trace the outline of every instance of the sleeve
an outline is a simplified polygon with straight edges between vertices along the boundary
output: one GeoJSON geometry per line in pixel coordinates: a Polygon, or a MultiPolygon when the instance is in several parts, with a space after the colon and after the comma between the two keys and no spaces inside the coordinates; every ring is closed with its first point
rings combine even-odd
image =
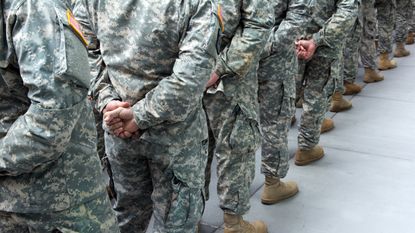
{"type": "Polygon", "coordinates": [[[295,40],[299,38],[302,35],[306,33],[306,29],[307,25],[311,22],[311,8],[307,0],[291,0],[286,13],[285,17],[274,34],[274,40],[276,44],[283,45],[288,45],[293,44],[295,40]]]}
{"type": "Polygon", "coordinates": [[[96,8],[90,1],[80,0],[75,3],[73,11],[74,15],[77,19],[82,27],[82,30],[89,43],[88,46],[88,57],[92,78],[90,84],[90,91],[89,95],[95,100],[97,109],[101,112],[110,101],[115,100],[121,100],[121,99],[113,87],[109,77],[107,68],[102,56],[100,48],[100,42],[97,36],[95,28],[97,17],[90,12],[96,12],[96,10],[90,11],[96,8]]]}
{"type": "MultiPolygon", "coordinates": [[[[223,51],[221,53],[218,59],[215,71],[220,77],[226,74],[232,74],[242,78],[246,76],[252,65],[258,61],[265,44],[269,37],[271,28],[274,24],[274,19],[271,7],[264,1],[252,0],[243,1],[241,8],[235,10],[241,10],[241,18],[239,23],[239,27],[236,31],[228,47],[223,51]]],[[[224,18],[226,28],[226,15],[224,18]]]]}
{"type": "Polygon", "coordinates": [[[190,113],[199,108],[205,85],[209,77],[213,67],[214,60],[217,54],[216,49],[216,44],[218,33],[218,19],[214,13],[212,3],[208,0],[200,0],[198,5],[193,8],[193,13],[188,19],[184,31],[179,48],[179,53],[170,76],[162,79],[157,86],[146,94],[145,98],[136,103],[133,107],[135,114],[135,119],[140,129],[145,129],[163,122],[175,122],[184,121],[190,113]]]}
{"type": "Polygon", "coordinates": [[[312,37],[318,46],[327,46],[331,48],[335,48],[342,44],[340,41],[347,37],[351,30],[353,26],[358,15],[358,0],[338,0],[336,7],[336,12],[326,21],[321,29],[316,33],[312,37]]]}
{"type": "MultiPolygon", "coordinates": [[[[67,55],[65,48],[65,35],[62,23],[57,21],[57,10],[52,7],[39,7],[35,9],[29,4],[23,4],[17,12],[14,23],[9,25],[9,34],[14,46],[14,52],[18,60],[20,74],[24,84],[28,89],[28,96],[31,102],[29,109],[14,122],[5,136],[0,141],[0,176],[17,176],[25,173],[29,173],[35,169],[41,169],[46,165],[60,158],[70,141],[72,132],[86,106],[87,85],[82,86],[81,84],[90,81],[87,69],[82,78],[77,79],[67,73],[67,55]]],[[[73,55],[78,54],[77,60],[81,59],[83,44],[79,41],[78,53],[70,53],[73,55]]],[[[84,51],[85,60],[86,62],[86,51],[84,51]]]]}

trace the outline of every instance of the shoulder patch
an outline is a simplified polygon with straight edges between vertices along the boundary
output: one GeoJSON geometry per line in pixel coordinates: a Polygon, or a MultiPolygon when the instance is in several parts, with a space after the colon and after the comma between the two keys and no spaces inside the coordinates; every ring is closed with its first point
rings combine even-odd
{"type": "Polygon", "coordinates": [[[218,4],[217,13],[219,20],[220,28],[221,26],[221,31],[223,32],[225,31],[225,27],[223,18],[221,6],[219,5],[218,4]]]}
{"type": "Polygon", "coordinates": [[[66,13],[67,18],[68,22],[68,23],[70,27],[79,38],[85,45],[86,47],[89,44],[84,35],[81,29],[81,27],[79,23],[75,18],[70,10],[68,9],[66,13]]]}

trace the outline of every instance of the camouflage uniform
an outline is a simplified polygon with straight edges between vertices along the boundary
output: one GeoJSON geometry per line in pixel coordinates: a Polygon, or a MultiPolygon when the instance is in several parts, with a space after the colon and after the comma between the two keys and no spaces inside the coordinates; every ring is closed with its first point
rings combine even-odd
{"type": "Polygon", "coordinates": [[[414,33],[415,31],[415,0],[411,0],[411,9],[409,13],[409,22],[408,20],[409,27],[408,31],[414,33]]]}
{"type": "Polygon", "coordinates": [[[376,48],[374,40],[376,35],[376,14],[374,6],[375,4],[375,0],[365,0],[361,1],[359,9],[359,16],[354,28],[346,40],[346,45],[344,51],[344,63],[343,78],[345,82],[354,83],[356,79],[358,70],[358,65],[359,53],[364,68],[369,68],[373,70],[377,70],[376,59],[376,48]]]}
{"type": "MultiPolygon", "coordinates": [[[[218,74],[221,80],[217,88],[210,88],[204,98],[204,103],[208,118],[211,132],[209,139],[209,163],[215,154],[218,161],[217,167],[218,179],[218,192],[221,208],[228,214],[244,215],[249,209],[250,186],[255,174],[255,153],[259,145],[261,136],[259,128],[256,71],[260,54],[264,47],[273,22],[268,5],[264,0],[235,0],[231,1],[223,1],[223,17],[225,22],[221,45],[223,49],[217,61],[217,65],[214,71],[218,74]]],[[[210,162],[206,170],[208,176],[205,187],[206,192],[209,185],[210,167],[210,162]]]]}
{"type": "Polygon", "coordinates": [[[258,96],[260,108],[260,116],[261,128],[263,133],[262,148],[262,162],[261,171],[264,175],[269,176],[283,178],[286,176],[289,167],[288,162],[289,158],[287,137],[291,119],[295,112],[295,77],[298,72],[298,61],[294,42],[302,36],[305,32],[305,28],[311,20],[311,10],[309,4],[309,0],[279,0],[275,7],[275,24],[273,28],[272,33],[265,50],[259,63],[258,76],[258,81],[259,87],[258,96]]]}
{"type": "MultiPolygon", "coordinates": [[[[340,66],[341,70],[340,74],[342,77],[341,79],[340,77],[341,85],[343,87],[343,81],[350,83],[354,83],[356,79],[358,69],[359,51],[360,44],[363,26],[362,27],[363,21],[363,17],[361,4],[359,4],[359,14],[352,29],[345,39],[345,44],[348,46],[344,46],[343,55],[343,59],[340,66]]],[[[344,92],[343,88],[339,89],[342,94],[344,92]]]]}
{"type": "Polygon", "coordinates": [[[411,15],[412,7],[411,0],[396,0],[396,15],[395,42],[398,43],[404,43],[406,39],[408,33],[409,25],[409,20],[411,15]]]}
{"type": "Polygon", "coordinates": [[[76,25],[71,14],[69,1],[3,0],[0,4],[0,150],[0,232],[5,233],[46,232],[118,232],[116,220],[104,191],[101,169],[96,154],[96,136],[92,111],[86,97],[90,79],[87,63],[87,53],[83,43],[77,36],[77,30],[69,25],[76,25]]]}
{"type": "Polygon", "coordinates": [[[99,71],[94,86],[93,95],[101,112],[110,101],[117,100],[128,102],[132,108],[142,136],[129,139],[122,139],[106,133],[105,138],[106,150],[113,173],[116,196],[113,208],[116,212],[121,232],[145,232],[153,211],[154,217],[154,232],[194,232],[202,213],[204,204],[203,195],[204,175],[203,170],[206,166],[207,150],[207,128],[205,115],[202,106],[202,96],[205,84],[212,69],[216,51],[215,44],[218,33],[218,21],[210,1],[158,1],[154,0],[144,1],[131,0],[127,1],[82,0],[76,14],[92,44],[89,48],[94,71],[99,71]],[[102,62],[95,62],[98,57],[102,57],[102,62]]]}
{"type": "Polygon", "coordinates": [[[360,48],[360,53],[361,61],[364,67],[365,68],[369,68],[373,70],[377,70],[376,57],[376,48],[375,44],[376,30],[376,19],[375,0],[363,0],[361,3],[361,8],[362,30],[360,48]]]}
{"type": "Polygon", "coordinates": [[[332,69],[338,62],[339,57],[342,53],[344,43],[343,41],[349,34],[355,22],[358,12],[358,4],[357,0],[327,0],[323,1],[314,1],[314,16],[312,22],[307,30],[312,36],[318,47],[313,58],[305,64],[303,79],[300,81],[304,86],[304,96],[303,111],[298,138],[298,145],[301,150],[309,150],[318,144],[320,136],[320,130],[322,121],[326,112],[329,100],[334,91],[334,82],[332,74],[332,69]]]}
{"type": "Polygon", "coordinates": [[[392,53],[392,36],[394,28],[395,23],[396,5],[396,0],[376,0],[375,6],[377,10],[378,29],[379,37],[379,44],[378,51],[381,53],[392,53]]]}

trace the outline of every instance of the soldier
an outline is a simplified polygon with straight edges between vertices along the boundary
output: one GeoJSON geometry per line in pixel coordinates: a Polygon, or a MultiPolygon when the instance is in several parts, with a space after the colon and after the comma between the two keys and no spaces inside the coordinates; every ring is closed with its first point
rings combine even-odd
{"type": "Polygon", "coordinates": [[[81,20],[84,28],[96,46],[89,46],[92,62],[96,67],[92,70],[99,70],[92,93],[100,112],[104,113],[106,129],[105,139],[106,151],[112,169],[116,197],[113,207],[116,212],[121,232],[145,232],[152,214],[154,215],[154,232],[185,233],[195,232],[197,223],[201,216],[204,204],[203,197],[204,173],[199,172],[205,168],[207,155],[207,131],[206,120],[202,105],[202,95],[217,53],[215,48],[218,32],[218,21],[214,7],[209,0],[194,1],[186,0],[181,2],[152,0],[144,1],[132,0],[127,3],[123,1],[83,0],[79,4],[76,16],[81,20]],[[94,62],[97,57],[101,57],[103,62],[94,62]]]}
{"type": "Polygon", "coordinates": [[[341,56],[344,44],[343,40],[350,32],[355,22],[358,12],[358,4],[357,0],[328,0],[324,1],[314,1],[315,14],[307,32],[312,35],[310,40],[301,40],[297,43],[305,48],[314,44],[318,47],[313,57],[306,64],[303,80],[304,88],[304,100],[303,104],[304,110],[302,116],[299,132],[298,141],[298,149],[295,155],[295,165],[306,165],[323,157],[324,153],[323,148],[318,144],[320,136],[320,130],[322,122],[328,106],[328,102],[334,91],[334,81],[331,72],[332,67],[338,60],[339,56],[341,56]]]}
{"type": "Polygon", "coordinates": [[[396,0],[376,0],[375,6],[377,10],[378,30],[379,35],[378,50],[380,54],[379,58],[378,67],[381,71],[382,70],[392,69],[397,67],[396,61],[390,59],[389,56],[392,51],[392,35],[394,28],[395,22],[396,4],[396,0]]]}
{"type": "Polygon", "coordinates": [[[380,75],[377,70],[378,68],[376,62],[376,47],[375,43],[376,31],[376,13],[375,4],[376,0],[365,0],[361,2],[362,11],[362,17],[361,15],[363,29],[361,34],[360,53],[361,61],[364,67],[364,77],[363,81],[366,83],[370,83],[377,82],[384,80],[383,75],[380,75]]]}
{"type": "Polygon", "coordinates": [[[406,39],[406,44],[410,45],[415,43],[415,0],[411,0],[411,4],[408,21],[409,26],[408,31],[408,35],[406,39]]]}
{"type": "Polygon", "coordinates": [[[96,135],[93,116],[87,97],[90,78],[84,39],[78,24],[72,15],[69,1],[56,1],[48,0],[42,1],[30,0],[22,1],[2,0],[0,4],[0,187],[0,233],[54,232],[76,232],[80,233],[119,232],[114,214],[104,190],[102,175],[96,150],[96,135]]]}
{"type": "Polygon", "coordinates": [[[246,233],[267,232],[267,226],[261,221],[256,221],[251,224],[243,220],[242,216],[249,210],[250,186],[255,174],[255,153],[261,140],[258,115],[257,86],[256,71],[260,54],[264,47],[274,21],[267,1],[259,0],[233,0],[231,1],[223,1],[222,14],[223,18],[226,23],[222,28],[223,32],[221,43],[223,50],[217,60],[217,64],[207,85],[208,90],[204,97],[204,104],[210,125],[209,150],[209,161],[206,171],[206,179],[205,191],[209,187],[210,167],[214,154],[218,161],[217,166],[218,182],[217,187],[220,203],[220,207],[224,213],[225,233],[236,232],[246,233]]]}
{"type": "Polygon", "coordinates": [[[274,204],[292,196],[298,192],[298,187],[296,183],[291,181],[285,182],[279,180],[285,177],[289,169],[288,134],[290,124],[295,112],[295,78],[298,71],[298,60],[295,45],[295,41],[305,35],[305,30],[311,19],[311,7],[308,0],[281,0],[276,2],[274,7],[275,23],[265,49],[261,57],[258,70],[258,86],[259,84],[258,96],[260,108],[260,121],[263,134],[262,147],[262,160],[261,171],[265,176],[265,184],[261,199],[262,203],[267,204],[274,204]]]}
{"type": "Polygon", "coordinates": [[[405,43],[408,33],[409,26],[408,22],[410,19],[412,8],[411,0],[396,0],[397,7],[396,8],[396,19],[395,40],[396,46],[394,54],[395,57],[402,57],[409,56],[410,52],[405,48],[405,43]]]}
{"type": "Polygon", "coordinates": [[[374,43],[376,23],[376,15],[374,6],[375,2],[374,0],[361,1],[358,20],[355,28],[347,39],[346,44],[349,45],[345,47],[344,54],[344,73],[343,71],[344,79],[345,95],[351,95],[359,93],[361,91],[361,87],[354,83],[355,82],[358,70],[358,66],[359,46],[360,48],[360,57],[365,70],[364,79],[362,80],[366,83],[371,83],[381,81],[385,78],[377,73],[377,66],[375,61],[376,53],[376,48],[374,43]]]}

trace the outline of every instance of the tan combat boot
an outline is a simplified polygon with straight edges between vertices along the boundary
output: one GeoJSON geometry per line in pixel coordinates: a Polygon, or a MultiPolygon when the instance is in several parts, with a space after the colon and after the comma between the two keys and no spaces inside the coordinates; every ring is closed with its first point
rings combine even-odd
{"type": "Polygon", "coordinates": [[[328,118],[324,118],[322,123],[320,133],[324,133],[329,131],[333,129],[334,127],[334,121],[332,119],[328,118]]]}
{"type": "Polygon", "coordinates": [[[345,90],[344,95],[353,95],[358,93],[361,92],[362,88],[362,87],[354,83],[346,82],[344,82],[344,84],[345,90]]]}
{"type": "Polygon", "coordinates": [[[270,176],[266,176],[265,179],[265,183],[264,190],[261,197],[261,201],[262,203],[267,205],[274,204],[293,196],[298,193],[298,187],[296,183],[292,181],[285,182],[281,182],[279,178],[272,177],[270,176]]]}
{"type": "Polygon", "coordinates": [[[389,59],[388,53],[381,53],[379,57],[378,69],[381,70],[385,70],[392,69],[397,67],[396,61],[392,60],[389,59]]]}
{"type": "Polygon", "coordinates": [[[332,98],[330,111],[333,112],[341,112],[349,109],[352,107],[352,103],[349,101],[343,98],[343,96],[340,92],[337,91],[333,94],[332,98]]]}
{"type": "Polygon", "coordinates": [[[370,68],[365,68],[365,72],[363,81],[366,83],[370,83],[382,81],[384,80],[384,77],[378,73],[374,70],[370,68]]]}
{"type": "Polygon", "coordinates": [[[316,145],[316,146],[309,150],[307,150],[297,149],[295,156],[295,164],[299,166],[303,166],[311,163],[320,159],[324,156],[324,152],[323,148],[319,145],[316,145]]]}
{"type": "Polygon", "coordinates": [[[405,49],[405,46],[403,42],[400,42],[396,43],[396,46],[394,56],[397,57],[405,57],[410,55],[410,52],[409,51],[405,49]]]}
{"type": "Polygon", "coordinates": [[[292,128],[295,124],[297,120],[295,116],[295,114],[291,119],[290,125],[291,125],[292,128]]]}
{"type": "Polygon", "coordinates": [[[268,233],[267,227],[265,223],[261,221],[255,221],[251,223],[244,221],[242,217],[238,215],[233,215],[224,213],[224,220],[225,226],[224,233],[268,233]]]}
{"type": "Polygon", "coordinates": [[[414,33],[413,32],[409,32],[407,37],[406,39],[406,43],[407,45],[411,45],[415,43],[414,33]]]}
{"type": "Polygon", "coordinates": [[[303,104],[303,98],[299,98],[296,102],[296,108],[302,108],[303,104]]]}

